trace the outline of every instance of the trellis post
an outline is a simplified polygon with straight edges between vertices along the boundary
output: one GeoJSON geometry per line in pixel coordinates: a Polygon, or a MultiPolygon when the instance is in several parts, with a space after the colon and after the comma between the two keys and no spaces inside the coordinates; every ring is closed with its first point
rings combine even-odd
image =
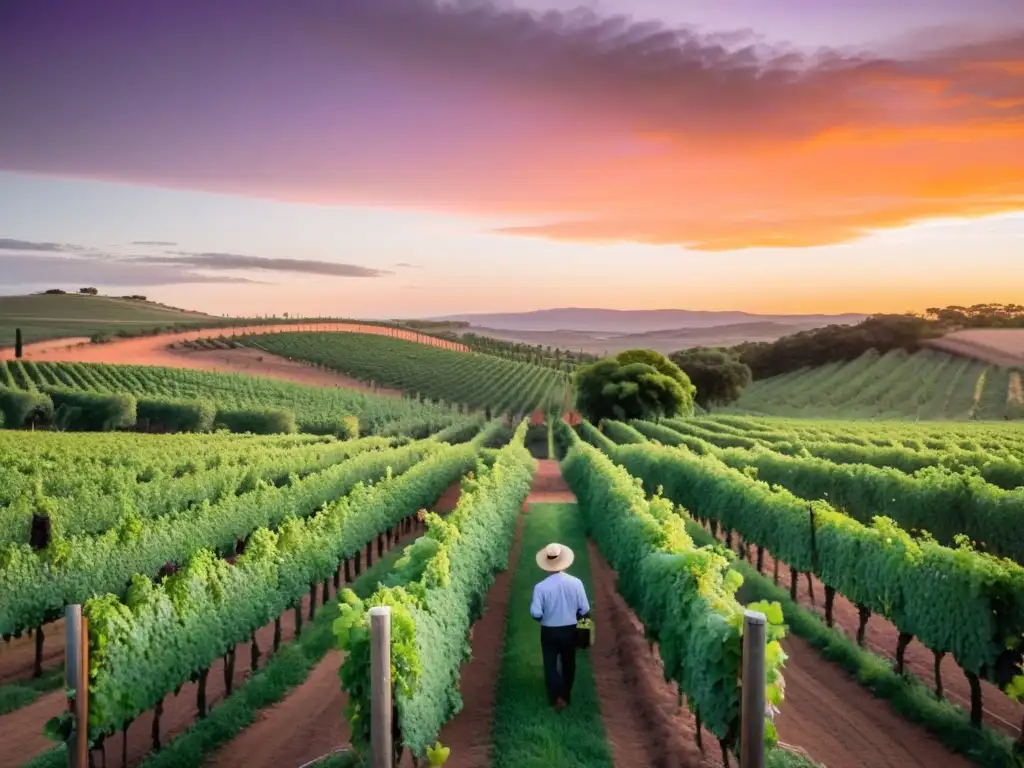
{"type": "Polygon", "coordinates": [[[89,765],[88,738],[88,643],[87,620],[82,614],[82,605],[66,605],[65,612],[65,679],[67,688],[76,691],[73,703],[73,726],[68,745],[68,768],[85,768],[89,765]]]}
{"type": "Polygon", "coordinates": [[[390,654],[391,606],[377,606],[370,609],[371,651],[371,768],[392,768],[393,755],[392,732],[392,688],[390,654]]]}
{"type": "Polygon", "coordinates": [[[764,742],[765,729],[766,645],[766,616],[760,612],[745,610],[744,615],[742,662],[741,714],[740,768],[764,768],[765,763],[764,742]]]}

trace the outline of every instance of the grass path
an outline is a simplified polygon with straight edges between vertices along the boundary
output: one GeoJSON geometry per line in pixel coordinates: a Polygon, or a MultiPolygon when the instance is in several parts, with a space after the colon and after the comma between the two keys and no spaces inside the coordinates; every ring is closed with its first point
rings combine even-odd
{"type": "Polygon", "coordinates": [[[614,764],[602,720],[592,665],[588,652],[578,653],[572,705],[558,715],[549,705],[544,686],[538,627],[528,610],[533,588],[543,575],[534,560],[534,554],[549,542],[558,541],[572,548],[577,556],[569,572],[583,580],[589,595],[593,594],[586,537],[574,503],[531,504],[524,523],[520,552],[511,583],[510,604],[503,652],[497,685],[497,704],[492,736],[493,749],[492,768],[611,768],[614,764]]]}

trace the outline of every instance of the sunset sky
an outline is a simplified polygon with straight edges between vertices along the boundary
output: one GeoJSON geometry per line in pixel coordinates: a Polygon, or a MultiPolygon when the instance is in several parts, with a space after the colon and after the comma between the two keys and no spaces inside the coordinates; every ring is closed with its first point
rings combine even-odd
{"type": "Polygon", "coordinates": [[[0,14],[0,293],[90,285],[217,313],[280,313],[400,316],[581,306],[750,310],[777,313],[903,311],[950,303],[1024,300],[1024,7],[1019,0],[589,0],[145,0],[6,0],[0,14]]]}

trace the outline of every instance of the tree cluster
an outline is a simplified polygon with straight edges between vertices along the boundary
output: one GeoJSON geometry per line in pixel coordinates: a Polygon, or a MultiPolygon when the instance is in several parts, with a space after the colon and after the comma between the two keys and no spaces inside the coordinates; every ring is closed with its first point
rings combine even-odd
{"type": "Polygon", "coordinates": [[[657,418],[693,414],[694,386],[684,372],[665,356],[652,350],[637,349],[627,351],[580,368],[574,374],[577,410],[594,424],[606,419],[624,420],[657,418]]]}
{"type": "Polygon", "coordinates": [[[807,367],[815,367],[828,363],[854,360],[873,348],[882,354],[895,349],[903,349],[909,352],[920,350],[922,340],[940,335],[944,332],[934,321],[912,315],[876,315],[854,325],[831,325],[790,335],[771,343],[757,342],[740,344],[730,349],[734,356],[750,368],[755,379],[765,378],[807,367]]]}
{"type": "Polygon", "coordinates": [[[749,366],[755,379],[765,378],[807,367],[816,367],[827,363],[850,361],[873,349],[882,354],[899,348],[911,353],[920,350],[922,341],[966,328],[998,327],[1003,328],[1024,327],[1024,305],[978,304],[970,307],[954,306],[927,309],[923,314],[882,314],[872,316],[855,325],[831,325],[790,335],[773,342],[748,342],[732,347],[729,351],[742,362],[749,366]]]}
{"type": "Polygon", "coordinates": [[[724,406],[736,401],[742,392],[752,382],[752,373],[750,367],[725,350],[718,348],[695,348],[671,354],[670,358],[688,377],[696,389],[695,400],[698,405],[707,410],[715,406],[724,406]]]}

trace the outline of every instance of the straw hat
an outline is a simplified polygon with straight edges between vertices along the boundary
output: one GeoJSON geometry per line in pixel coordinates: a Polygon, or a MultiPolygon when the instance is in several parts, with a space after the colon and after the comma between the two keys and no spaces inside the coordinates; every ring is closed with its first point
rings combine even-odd
{"type": "Polygon", "coordinates": [[[569,547],[556,543],[552,543],[537,553],[536,560],[539,567],[544,570],[550,572],[560,572],[566,570],[572,563],[574,559],[574,553],[569,547]]]}

